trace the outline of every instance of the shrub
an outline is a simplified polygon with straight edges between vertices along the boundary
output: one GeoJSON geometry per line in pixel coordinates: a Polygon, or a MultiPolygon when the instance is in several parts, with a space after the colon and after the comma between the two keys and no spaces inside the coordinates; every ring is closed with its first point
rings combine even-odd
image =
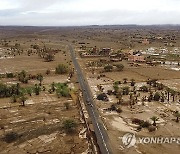
{"type": "Polygon", "coordinates": [[[112,65],[106,65],[104,68],[105,71],[108,72],[112,71],[113,67],[112,65]]]}
{"type": "Polygon", "coordinates": [[[63,128],[64,128],[66,132],[70,133],[74,132],[77,126],[77,124],[74,120],[68,119],[69,120],[65,120],[63,123],[63,128]]]}
{"type": "Polygon", "coordinates": [[[106,94],[104,93],[100,94],[97,96],[98,101],[99,100],[106,101],[108,101],[108,98],[106,94]]]}
{"type": "Polygon", "coordinates": [[[4,141],[8,143],[11,143],[15,141],[19,138],[19,135],[18,134],[14,132],[9,132],[11,133],[7,133],[4,137],[4,141]]]}
{"type": "Polygon", "coordinates": [[[111,111],[116,111],[116,107],[113,103],[110,108],[111,111]]]}
{"type": "Polygon", "coordinates": [[[9,78],[13,78],[14,76],[14,74],[12,73],[6,73],[6,77],[9,78]]]}
{"type": "Polygon", "coordinates": [[[123,71],[124,67],[124,65],[122,64],[117,64],[116,66],[118,71],[123,71]]]}
{"type": "Polygon", "coordinates": [[[112,95],[113,94],[112,90],[108,90],[107,93],[108,95],[112,95]]]}
{"type": "Polygon", "coordinates": [[[44,57],[44,58],[46,62],[50,62],[54,60],[54,55],[52,54],[47,53],[44,57]]]}
{"type": "Polygon", "coordinates": [[[133,118],[132,121],[133,124],[139,124],[139,125],[143,122],[145,121],[142,120],[137,118],[133,118]]]}
{"type": "Polygon", "coordinates": [[[148,128],[149,132],[152,132],[156,130],[156,127],[154,126],[149,126],[148,128]]]}
{"type": "Polygon", "coordinates": [[[140,124],[141,127],[144,128],[148,128],[151,124],[147,121],[142,121],[140,124]]]}
{"type": "Polygon", "coordinates": [[[64,74],[68,72],[68,66],[67,66],[63,64],[60,64],[56,67],[55,72],[57,74],[64,74]]]}
{"type": "Polygon", "coordinates": [[[157,91],[154,95],[154,99],[155,101],[159,101],[161,96],[160,95],[157,91]]]}
{"type": "Polygon", "coordinates": [[[119,114],[120,112],[121,114],[122,110],[121,108],[117,108],[116,110],[119,114]]]}
{"type": "Polygon", "coordinates": [[[70,105],[68,102],[65,102],[64,105],[67,111],[68,109],[69,111],[70,105]]]}
{"type": "Polygon", "coordinates": [[[124,95],[128,95],[129,93],[129,87],[127,85],[126,87],[122,87],[123,96],[124,95]]]}
{"type": "Polygon", "coordinates": [[[69,97],[70,95],[70,89],[69,89],[67,84],[63,83],[57,83],[54,85],[56,88],[56,93],[58,97],[62,96],[65,97],[69,97]]]}
{"type": "Polygon", "coordinates": [[[141,86],[140,89],[140,91],[147,92],[148,92],[148,87],[146,86],[141,86]]]}
{"type": "Polygon", "coordinates": [[[46,71],[46,75],[49,75],[51,72],[48,68],[46,71]]]}

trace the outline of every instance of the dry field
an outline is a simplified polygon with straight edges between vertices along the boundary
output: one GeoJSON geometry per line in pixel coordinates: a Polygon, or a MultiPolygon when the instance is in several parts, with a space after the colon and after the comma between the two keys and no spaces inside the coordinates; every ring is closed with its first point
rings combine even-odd
{"type": "MultiPolygon", "coordinates": [[[[55,55],[55,60],[49,63],[44,61],[35,54],[28,56],[26,52],[13,58],[0,59],[0,73],[13,72],[18,72],[24,69],[29,73],[36,74],[41,72],[44,76],[43,84],[47,89],[52,82],[62,82],[66,81],[67,76],[63,76],[55,75],[53,71],[59,63],[67,64],[71,61],[66,44],[70,43],[78,48],[81,42],[85,43],[87,47],[108,48],[113,48],[115,51],[121,49],[128,51],[131,49],[146,49],[150,47],[164,47],[163,41],[171,42],[171,37],[175,35],[175,46],[180,47],[180,30],[179,26],[164,26],[160,27],[156,26],[137,26],[131,25],[129,26],[98,26],[76,27],[0,27],[0,39],[8,41],[9,46],[14,46],[16,42],[21,44],[21,48],[25,50],[29,49],[32,44],[37,44],[43,47],[43,42],[48,47],[62,50],[55,55]],[[151,44],[147,45],[137,42],[150,37],[151,44]],[[44,75],[47,69],[53,70],[49,76],[44,75]],[[160,36],[164,37],[164,40],[153,39],[160,36]]],[[[88,148],[87,140],[82,137],[86,134],[79,134],[83,129],[83,125],[80,120],[79,110],[74,102],[71,98],[58,98],[54,94],[50,94],[46,91],[37,96],[28,97],[25,107],[19,106],[19,103],[11,104],[9,98],[0,99],[0,135],[1,139],[7,132],[15,131],[22,136],[16,142],[8,144],[0,139],[0,153],[6,154],[7,153],[17,153],[21,154],[28,153],[73,153],[84,153],[88,148]],[[70,118],[74,119],[78,124],[76,132],[72,135],[66,134],[62,128],[62,121],[70,118]],[[65,110],[64,102],[69,102],[71,107],[69,110],[65,110]]],[[[95,101],[112,143],[115,153],[140,154],[172,153],[179,154],[179,145],[170,145],[166,144],[162,145],[155,144],[147,145],[138,144],[130,149],[124,149],[121,138],[126,132],[135,132],[137,136],[178,136],[180,131],[178,124],[173,121],[174,117],[167,109],[171,108],[180,110],[177,104],[167,104],[163,105],[156,102],[147,103],[143,106],[140,101],[131,109],[127,106],[122,106],[123,112],[119,114],[112,112],[106,112],[102,109],[108,108],[112,103],[116,103],[117,99],[112,96],[109,102],[105,103],[100,101],[95,101]],[[160,117],[158,128],[155,132],[149,133],[147,129],[142,129],[139,133],[134,130],[138,127],[131,124],[131,118],[137,117],[148,121],[154,115],[160,117]],[[164,110],[167,110],[165,117],[161,117],[164,110]]],[[[136,67],[129,67],[126,61],[121,62],[125,65],[124,71],[120,72],[114,72],[102,73],[107,76],[99,80],[90,77],[98,77],[103,68],[98,69],[93,76],[86,64],[88,60],[97,60],[97,58],[89,59],[82,59],[78,57],[79,62],[87,77],[95,99],[98,92],[97,88],[97,84],[101,84],[106,88],[112,89],[112,83],[115,81],[122,81],[125,77],[129,82],[132,78],[137,83],[151,79],[159,79],[163,84],[172,85],[179,90],[179,83],[180,75],[179,71],[170,70],[159,66],[157,67],[144,66],[136,67]]],[[[6,83],[17,82],[17,80],[11,79],[0,79],[1,82],[6,83]]],[[[38,80],[31,80],[27,85],[34,85],[38,80]]],[[[74,77],[71,81],[74,83],[78,80],[74,77]]],[[[167,48],[171,50],[172,46],[167,48]]],[[[4,48],[1,44],[0,48],[4,48]]]]}
{"type": "MultiPolygon", "coordinates": [[[[138,103],[131,108],[127,105],[118,105],[122,109],[122,113],[118,113],[114,111],[104,111],[108,108],[113,104],[117,104],[118,100],[114,95],[108,95],[109,101],[107,102],[100,101],[95,99],[95,100],[95,103],[98,109],[107,131],[110,139],[113,146],[114,152],[115,154],[121,153],[134,154],[143,153],[154,154],[158,153],[162,154],[166,153],[168,154],[172,152],[175,154],[178,154],[179,150],[179,144],[142,144],[138,143],[133,147],[127,148],[123,146],[122,139],[123,135],[129,132],[135,133],[136,137],[142,137],[151,136],[149,137],[157,136],[172,137],[170,136],[178,137],[180,129],[178,123],[174,122],[175,118],[170,110],[176,110],[180,111],[180,105],[177,103],[173,103],[165,104],[157,102],[151,101],[153,102],[145,102],[144,106],[139,98],[138,103]],[[140,131],[136,131],[138,125],[133,124],[132,121],[133,118],[137,118],[152,123],[152,120],[150,119],[153,115],[159,117],[157,129],[155,132],[150,132],[144,128],[140,131]]],[[[95,98],[100,92],[97,87],[98,84],[102,85],[103,90],[104,92],[108,90],[113,90],[112,80],[109,80],[109,78],[102,78],[97,80],[91,77],[92,78],[88,78],[88,82],[91,87],[92,93],[95,98]]],[[[147,93],[140,93],[141,97],[147,95],[147,93]]],[[[125,100],[130,98],[127,96],[122,96],[125,100]]]]}
{"type": "Polygon", "coordinates": [[[9,99],[0,100],[0,117],[1,121],[0,125],[5,128],[0,130],[0,135],[1,137],[5,134],[9,132],[16,132],[22,136],[15,142],[10,144],[0,141],[0,150],[2,154],[13,154],[15,150],[18,154],[29,153],[58,153],[56,154],[63,153],[70,153],[74,150],[74,153],[81,153],[87,150],[87,143],[86,139],[80,138],[78,134],[83,130],[83,125],[81,125],[80,116],[76,105],[74,101],[70,99],[57,99],[57,97],[51,94],[45,93],[38,96],[33,96],[26,101],[26,107],[19,106],[19,103],[9,103],[9,99]],[[77,132],[75,134],[67,135],[64,131],[62,127],[62,121],[67,119],[75,119],[78,124],[77,132]],[[69,110],[66,110],[64,104],[65,102],[69,102],[71,106],[69,110]]]}
{"type": "Polygon", "coordinates": [[[130,68],[125,68],[124,71],[120,72],[110,72],[104,73],[106,76],[114,80],[115,81],[121,81],[125,78],[127,78],[129,80],[134,79],[138,82],[147,81],[147,79],[167,80],[176,79],[180,79],[180,75],[179,71],[172,70],[166,69],[165,69],[162,67],[144,67],[132,68],[128,67],[130,68]]]}
{"type": "MultiPolygon", "coordinates": [[[[9,46],[13,46],[16,43],[20,43],[24,53],[20,55],[13,56],[13,58],[0,58],[0,73],[3,74],[9,72],[15,73],[24,70],[29,74],[36,75],[37,73],[41,73],[44,76],[42,84],[46,89],[45,93],[44,91],[40,92],[40,95],[36,96],[34,93],[32,96],[26,95],[27,99],[25,102],[25,107],[21,106],[20,100],[16,103],[12,103],[12,98],[0,98],[0,153],[5,154],[12,154],[16,153],[21,154],[29,153],[33,154],[38,153],[51,153],[55,154],[74,153],[80,153],[87,152],[88,146],[88,141],[86,137],[86,130],[84,126],[83,122],[79,113],[79,109],[75,101],[70,97],[62,97],[58,98],[56,93],[51,94],[47,91],[50,89],[52,82],[59,83],[63,83],[67,82],[68,74],[63,75],[59,75],[55,74],[55,68],[57,65],[62,63],[68,65],[70,70],[72,67],[72,65],[69,53],[66,47],[66,45],[57,40],[41,39],[43,38],[37,39],[16,37],[10,39],[9,46]],[[60,50],[55,56],[55,60],[51,62],[46,62],[36,54],[28,56],[26,50],[30,49],[31,44],[40,44],[40,47],[43,47],[42,40],[46,45],[47,48],[59,49],[60,50]],[[72,119],[77,123],[77,127],[75,133],[68,134],[63,127],[63,122],[68,119],[72,119]],[[11,132],[18,133],[19,138],[11,143],[6,143],[3,138],[7,134],[11,132]],[[70,108],[67,110],[65,106],[65,102],[69,104],[70,108]],[[45,74],[47,70],[51,70],[51,73],[48,75],[45,74]]],[[[0,82],[6,84],[13,84],[20,83],[20,87],[26,87],[33,86],[40,83],[36,79],[32,79],[26,84],[21,83],[15,78],[1,78],[0,82]]],[[[71,81],[70,85],[73,86],[77,79],[74,76],[71,81]]],[[[7,49],[2,46],[0,46],[0,49],[7,49]]],[[[5,54],[4,50],[2,50],[3,54],[5,54]]]]}
{"type": "MultiPolygon", "coordinates": [[[[50,45],[50,43],[49,42],[45,42],[45,43],[48,49],[49,48],[53,46],[54,49],[58,49],[60,50],[55,56],[55,60],[51,62],[46,62],[36,54],[34,53],[29,56],[28,55],[26,50],[28,50],[29,49],[31,44],[35,44],[36,42],[36,40],[35,40],[28,43],[25,44],[27,45],[23,45],[21,41],[19,41],[17,42],[21,44],[21,47],[24,51],[25,52],[23,54],[14,56],[12,55],[6,57],[8,58],[4,58],[0,59],[0,73],[13,72],[19,72],[23,70],[25,70],[29,72],[40,73],[40,72],[44,74],[47,69],[54,70],[57,65],[61,63],[69,64],[70,60],[71,60],[65,45],[61,43],[54,43],[50,45]]],[[[42,42],[40,47],[43,47],[42,42]]],[[[4,48],[2,47],[1,47],[2,49],[4,48]]],[[[2,52],[3,54],[5,53],[3,52],[2,52]]],[[[38,40],[37,43],[38,45],[38,40]]]]}

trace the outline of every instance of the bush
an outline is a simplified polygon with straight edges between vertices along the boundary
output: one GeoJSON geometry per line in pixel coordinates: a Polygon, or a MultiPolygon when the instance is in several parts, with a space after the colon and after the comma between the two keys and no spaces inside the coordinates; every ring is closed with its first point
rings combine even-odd
{"type": "Polygon", "coordinates": [[[132,121],[133,124],[138,124],[139,125],[143,122],[145,121],[142,120],[137,118],[133,118],[132,121]]]}
{"type": "Polygon", "coordinates": [[[142,121],[140,124],[141,127],[144,128],[148,128],[151,124],[147,121],[142,121]]]}
{"type": "Polygon", "coordinates": [[[47,53],[44,57],[44,58],[46,62],[50,62],[54,60],[54,55],[52,54],[47,53]]]}
{"type": "Polygon", "coordinates": [[[148,92],[148,87],[146,86],[141,86],[140,89],[140,91],[147,92],[148,92]]]}
{"type": "Polygon", "coordinates": [[[46,75],[49,75],[51,72],[48,68],[46,71],[46,75]]]}
{"type": "Polygon", "coordinates": [[[70,120],[65,120],[63,123],[63,128],[64,128],[66,132],[70,133],[74,132],[77,126],[77,124],[74,120],[68,119],[70,120]]]}
{"type": "Polygon", "coordinates": [[[154,95],[154,99],[155,101],[159,101],[161,96],[160,95],[157,91],[154,95]]]}
{"type": "Polygon", "coordinates": [[[116,110],[119,114],[120,112],[121,114],[122,110],[121,108],[117,108],[116,110]]]}
{"type": "Polygon", "coordinates": [[[9,78],[13,78],[14,76],[14,74],[12,73],[6,73],[6,77],[9,78]]]}
{"type": "Polygon", "coordinates": [[[108,95],[112,95],[113,94],[112,90],[108,90],[107,93],[108,95]]]}
{"type": "Polygon", "coordinates": [[[104,93],[100,94],[97,96],[98,101],[99,100],[106,101],[108,101],[108,98],[106,94],[104,93]]]}
{"type": "Polygon", "coordinates": [[[65,102],[64,105],[67,111],[68,109],[69,111],[70,105],[68,102],[65,102]]]}
{"type": "Polygon", "coordinates": [[[112,71],[113,67],[112,65],[106,65],[104,68],[105,71],[108,72],[112,71]]]}
{"type": "Polygon", "coordinates": [[[68,66],[67,66],[63,64],[60,64],[56,67],[55,72],[57,74],[64,74],[68,72],[68,66]]]}
{"type": "Polygon", "coordinates": [[[62,96],[65,97],[69,97],[70,95],[70,89],[69,89],[67,84],[63,83],[57,83],[54,85],[56,88],[56,93],[58,97],[62,96]]]}
{"type": "Polygon", "coordinates": [[[129,87],[128,86],[126,87],[122,87],[123,96],[124,95],[128,95],[129,93],[129,87]]]}
{"type": "Polygon", "coordinates": [[[154,126],[149,126],[148,128],[149,132],[152,132],[156,130],[156,127],[154,126]]]}
{"type": "Polygon", "coordinates": [[[117,64],[116,66],[118,71],[123,71],[124,67],[124,65],[122,64],[117,64]]]}
{"type": "Polygon", "coordinates": [[[15,141],[19,138],[19,135],[18,134],[14,132],[9,132],[11,133],[7,133],[4,137],[4,141],[8,143],[11,143],[15,141]]]}
{"type": "Polygon", "coordinates": [[[110,108],[111,111],[116,111],[116,107],[113,103],[110,108]]]}

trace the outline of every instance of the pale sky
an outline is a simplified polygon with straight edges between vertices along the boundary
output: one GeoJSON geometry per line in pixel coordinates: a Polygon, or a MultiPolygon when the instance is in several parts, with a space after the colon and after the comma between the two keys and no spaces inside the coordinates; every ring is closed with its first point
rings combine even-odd
{"type": "Polygon", "coordinates": [[[90,25],[102,25],[125,24],[137,24],[141,25],[162,24],[180,24],[180,0],[117,0],[0,0],[0,25],[18,25],[41,26],[57,26],[90,25]]]}

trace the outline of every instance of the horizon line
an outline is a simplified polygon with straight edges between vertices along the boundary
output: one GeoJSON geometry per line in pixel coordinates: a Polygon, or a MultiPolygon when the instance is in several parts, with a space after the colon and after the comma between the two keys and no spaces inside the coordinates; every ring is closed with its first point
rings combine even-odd
{"type": "Polygon", "coordinates": [[[84,27],[97,26],[101,27],[102,26],[180,26],[180,24],[92,24],[92,25],[90,24],[88,25],[0,25],[0,27],[16,27],[14,26],[19,27],[84,27]]]}

